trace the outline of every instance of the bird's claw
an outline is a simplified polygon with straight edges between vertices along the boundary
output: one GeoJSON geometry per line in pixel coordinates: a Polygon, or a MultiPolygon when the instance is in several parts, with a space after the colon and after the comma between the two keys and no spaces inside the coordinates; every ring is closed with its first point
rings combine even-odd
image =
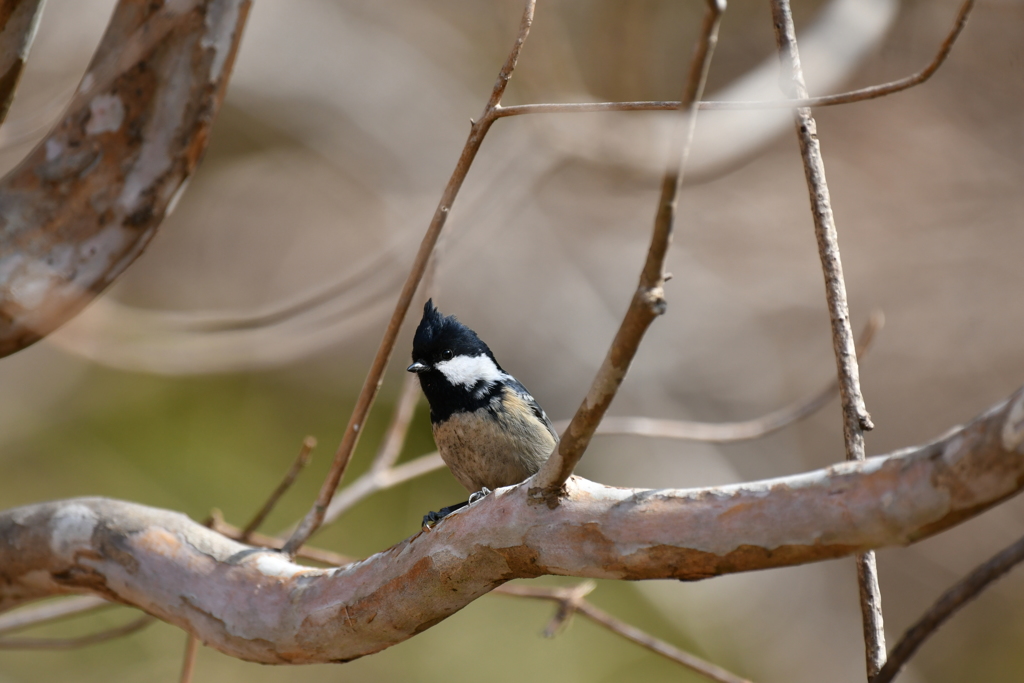
{"type": "Polygon", "coordinates": [[[430,531],[437,523],[452,513],[468,505],[468,501],[445,507],[436,512],[432,511],[423,516],[421,527],[424,532],[430,531]]]}
{"type": "Polygon", "coordinates": [[[468,501],[468,505],[472,505],[486,497],[493,492],[487,487],[482,487],[480,491],[475,492],[471,494],[468,501]]]}

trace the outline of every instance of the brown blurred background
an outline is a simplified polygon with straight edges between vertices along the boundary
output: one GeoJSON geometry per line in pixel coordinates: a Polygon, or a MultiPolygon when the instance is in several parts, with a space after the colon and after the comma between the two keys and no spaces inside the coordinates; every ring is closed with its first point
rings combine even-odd
{"type": "MultiPolygon", "coordinates": [[[[231,85],[204,164],[149,249],[107,295],[56,337],[0,362],[0,506],[80,495],[108,495],[181,510],[200,520],[216,506],[234,523],[245,522],[283,473],[306,433],[321,440],[312,465],[266,526],[278,531],[306,510],[338,439],[409,264],[468,131],[468,118],[478,116],[518,24],[520,1],[404,0],[369,2],[259,0],[255,3],[231,85]],[[336,285],[337,294],[309,313],[263,328],[214,332],[202,323],[266,313],[336,285]]],[[[928,84],[886,99],[817,111],[856,329],[874,308],[884,310],[888,324],[862,368],[863,391],[877,428],[867,439],[872,454],[927,441],[1005,397],[1024,381],[1024,267],[1024,39],[1024,4],[1016,0],[980,1],[949,61],[928,84]]],[[[667,123],[658,113],[517,117],[494,125],[452,213],[440,253],[435,302],[474,327],[555,419],[569,417],[583,395],[635,287],[652,222],[667,123]]],[[[835,372],[805,184],[788,112],[704,113],[670,262],[669,312],[653,326],[612,413],[722,421],[753,417],[813,392],[835,372]]],[[[863,681],[863,652],[853,561],[847,560],[694,583],[600,584],[593,601],[623,618],[757,681],[863,681]]],[[[203,649],[195,681],[547,681],[692,680],[675,666],[578,620],[554,641],[541,638],[551,607],[487,596],[410,642],[347,665],[284,669],[251,665],[203,649]]],[[[505,103],[677,98],[702,4],[669,0],[543,0],[505,103]]],[[[794,4],[811,92],[821,94],[902,77],[926,65],[953,22],[957,2],[847,0],[794,4]]],[[[653,439],[599,438],[578,473],[610,485],[649,487],[713,485],[790,474],[843,459],[838,401],[812,418],[760,442],[720,447],[653,439]]],[[[0,171],[15,165],[54,121],[80,78],[112,8],[112,0],[50,0],[18,97],[0,136],[0,171]]],[[[1024,504],[1016,499],[935,539],[878,554],[889,644],[948,586],[1022,533],[1024,504]]],[[[972,604],[923,649],[903,681],[1024,680],[1024,571],[1017,570],[972,604]]],[[[185,634],[161,624],[124,640],[69,653],[0,652],[0,681],[168,681],[176,678],[185,634]]],[[[444,470],[365,501],[316,542],[349,555],[375,552],[415,532],[422,513],[460,498],[460,488],[444,470]]],[[[733,0],[725,17],[708,97],[777,97],[768,3],[733,0]]],[[[409,324],[350,477],[365,467],[388,416],[407,356],[409,324]]],[[[37,631],[41,634],[79,633],[129,619],[124,611],[37,631]]],[[[427,418],[421,406],[404,458],[432,450],[427,418]]]]}

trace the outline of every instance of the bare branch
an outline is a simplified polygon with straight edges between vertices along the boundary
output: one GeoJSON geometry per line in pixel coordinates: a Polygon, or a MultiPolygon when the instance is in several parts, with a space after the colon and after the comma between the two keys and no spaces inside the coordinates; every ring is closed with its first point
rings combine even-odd
{"type": "Polygon", "coordinates": [[[400,455],[413,417],[421,395],[421,391],[417,375],[410,373],[405,373],[398,401],[378,452],[372,464],[370,469],[378,471],[392,467],[400,455]]]}
{"type": "Polygon", "coordinates": [[[13,0],[0,4],[0,124],[5,120],[10,107],[35,35],[44,4],[43,0],[13,0]]]}
{"type": "Polygon", "coordinates": [[[1022,538],[975,569],[967,576],[944,593],[936,602],[904,635],[893,649],[878,675],[871,679],[871,683],[889,683],[898,674],[909,659],[915,654],[919,647],[962,607],[973,599],[992,583],[1024,560],[1024,538],[1022,538]]]}
{"type": "Polygon", "coordinates": [[[194,674],[196,658],[197,657],[199,641],[197,637],[192,634],[188,634],[184,653],[181,673],[179,679],[179,683],[191,683],[194,674]]]}
{"type": "MultiPolygon", "coordinates": [[[[326,550],[305,546],[297,553],[296,558],[312,561],[321,564],[335,567],[350,564],[357,559],[326,550]]],[[[227,538],[242,542],[242,530],[232,525],[224,520],[219,510],[214,510],[206,526],[227,538]]],[[[250,534],[246,542],[256,547],[280,550],[284,543],[282,539],[254,532],[250,534]]]]}
{"type": "Polygon", "coordinates": [[[311,509],[297,527],[282,551],[292,556],[322,524],[328,507],[350,461],[365,422],[380,387],[401,327],[451,209],[453,203],[486,134],[495,120],[494,112],[514,71],[520,51],[532,25],[536,0],[527,0],[515,43],[498,77],[480,120],[472,123],[469,136],[424,237],[368,374],[362,388],[329,472],[311,509]]]}
{"type": "Polygon", "coordinates": [[[407,462],[385,470],[369,471],[340,491],[331,503],[325,516],[325,523],[331,523],[359,502],[380,491],[444,467],[445,463],[436,451],[416,458],[407,462]]]}
{"type": "Polygon", "coordinates": [[[64,650],[75,649],[116,639],[138,631],[155,622],[156,618],[149,615],[144,615],[124,625],[84,636],[72,638],[0,638],[0,650],[64,650]]]}
{"type": "Polygon", "coordinates": [[[316,438],[308,435],[303,441],[302,445],[292,465],[281,482],[268,498],[262,507],[242,531],[239,540],[247,543],[255,530],[260,526],[276,505],[280,499],[292,485],[303,468],[308,464],[312,450],[317,446],[316,438]]]}
{"type": "Polygon", "coordinates": [[[7,222],[0,236],[0,356],[8,355],[40,339],[75,314],[119,275],[142,251],[197,166],[208,141],[213,119],[221,103],[251,0],[210,0],[146,5],[122,0],[67,112],[40,145],[0,182],[0,208],[7,222]]]}
{"type": "MultiPolygon", "coordinates": [[[[761,438],[784,428],[817,412],[839,391],[838,379],[833,379],[826,387],[810,397],[752,420],[723,423],[713,423],[681,420],[659,419],[639,416],[631,417],[605,416],[595,433],[599,435],[628,435],[719,443],[726,443],[761,438]]],[[[857,352],[859,359],[865,355],[878,331],[884,324],[884,315],[877,311],[870,316],[857,345],[857,352]]],[[[568,421],[555,422],[556,429],[564,429],[568,421]]]]}
{"type": "Polygon", "coordinates": [[[544,500],[550,508],[557,505],[560,490],[582,456],[624,378],[647,329],[657,316],[663,313],[667,306],[664,296],[664,259],[671,241],[674,224],[676,200],[691,147],[696,121],[696,103],[702,94],[716,43],[721,16],[725,8],[725,0],[708,0],[700,36],[694,50],[679,110],[679,128],[671,143],[672,149],[662,183],[660,199],[650,246],[639,284],[611,346],[585,398],[562,436],[558,446],[536,476],[536,497],[544,500]]]}
{"type": "MultiPolygon", "coordinates": [[[[864,431],[874,428],[860,389],[859,369],[851,325],[837,234],[815,120],[809,107],[794,110],[794,121],[809,191],[816,238],[825,280],[826,298],[830,315],[833,345],[836,358],[844,422],[844,438],[847,460],[861,461],[865,460],[864,431]]],[[[856,559],[865,644],[867,673],[869,678],[877,674],[885,661],[885,645],[880,593],[874,552],[868,552],[856,559]]],[[[772,16],[782,69],[780,83],[788,96],[802,100],[808,96],[801,66],[795,30],[789,0],[771,0],[772,16]]]]}
{"type": "Polygon", "coordinates": [[[659,578],[697,580],[727,573],[793,565],[861,553],[870,548],[912,543],[960,523],[1024,488],[1024,388],[967,425],[932,443],[866,461],[841,463],[823,470],[760,482],[693,490],[641,490],[606,487],[574,476],[566,483],[566,499],[555,509],[531,504],[530,483],[498,490],[472,507],[449,516],[428,534],[418,533],[384,552],[339,569],[316,569],[293,564],[279,553],[243,546],[177,513],[106,499],[78,499],[37,504],[0,513],[0,610],[56,593],[87,592],[137,606],[196,635],[208,645],[233,656],[268,663],[345,661],[378,651],[421,632],[507,580],[550,574],[633,580],[659,578]]]}
{"type": "Polygon", "coordinates": [[[495,589],[493,593],[511,596],[553,601],[559,604],[558,611],[544,634],[550,638],[573,614],[578,612],[597,624],[625,638],[712,680],[722,683],[750,683],[749,681],[651,635],[605,612],[583,598],[597,586],[592,582],[585,582],[570,588],[532,587],[506,584],[495,589]]]}
{"type": "Polygon", "coordinates": [[[53,601],[8,613],[0,616],[0,635],[13,632],[57,620],[101,610],[115,606],[115,604],[103,599],[91,596],[81,596],[53,601]]]}
{"type": "MultiPolygon", "coordinates": [[[[953,26],[930,63],[926,67],[914,74],[897,80],[836,94],[816,97],[759,101],[701,101],[698,106],[700,110],[728,111],[833,106],[879,98],[912,88],[929,80],[945,61],[966,24],[976,0],[966,0],[961,6],[953,26]]],[[[564,103],[545,103],[518,105],[499,108],[496,115],[502,117],[532,114],[626,111],[668,111],[678,109],[681,103],[672,101],[637,101],[633,102],[564,103]]]]}

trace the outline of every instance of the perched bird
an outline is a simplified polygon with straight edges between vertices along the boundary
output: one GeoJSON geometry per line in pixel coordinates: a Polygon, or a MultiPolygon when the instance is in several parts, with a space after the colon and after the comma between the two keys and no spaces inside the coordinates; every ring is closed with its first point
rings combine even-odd
{"type": "Polygon", "coordinates": [[[501,368],[488,346],[469,328],[452,316],[443,316],[428,299],[413,341],[412,362],[407,371],[416,373],[429,404],[433,435],[440,454],[458,481],[472,493],[469,501],[448,507],[424,516],[424,526],[430,526],[448,514],[490,493],[491,489],[517,484],[537,472],[553,451],[558,439],[551,421],[523,385],[501,368]]]}

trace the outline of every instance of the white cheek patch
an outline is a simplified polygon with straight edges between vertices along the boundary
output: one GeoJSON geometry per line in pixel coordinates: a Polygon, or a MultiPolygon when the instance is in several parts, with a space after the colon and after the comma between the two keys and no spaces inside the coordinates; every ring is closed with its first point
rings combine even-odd
{"type": "Polygon", "coordinates": [[[479,382],[483,381],[489,384],[503,379],[507,377],[485,353],[477,356],[468,356],[462,355],[435,364],[435,368],[443,374],[453,385],[462,385],[468,388],[475,386],[479,382]]]}

